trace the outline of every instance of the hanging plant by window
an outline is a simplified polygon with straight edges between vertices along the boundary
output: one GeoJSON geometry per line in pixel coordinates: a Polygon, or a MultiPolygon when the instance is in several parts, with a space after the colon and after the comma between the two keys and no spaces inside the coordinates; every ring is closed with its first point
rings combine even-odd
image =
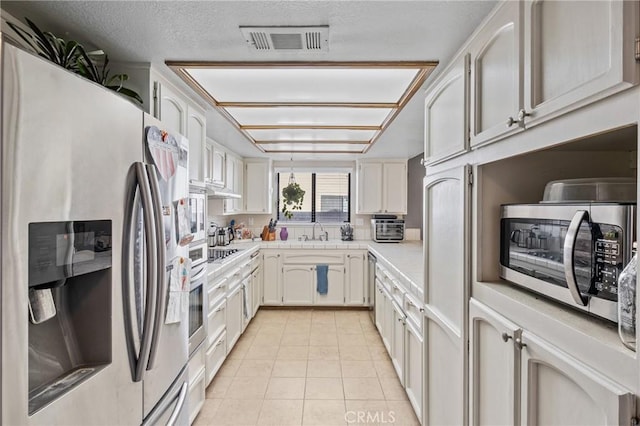
{"type": "Polygon", "coordinates": [[[42,32],[29,18],[25,19],[33,34],[10,22],[7,22],[11,29],[35,52],[40,56],[64,68],[82,76],[107,88],[128,97],[142,105],[143,101],[137,92],[123,86],[123,82],[129,79],[127,74],[121,74],[109,75],[108,62],[108,56],[101,51],[97,54],[86,52],[83,46],[75,41],[67,41],[49,32],[42,32]],[[98,57],[103,57],[101,61],[98,57]]]}
{"type": "Polygon", "coordinates": [[[282,190],[283,203],[282,212],[287,219],[291,219],[293,216],[293,210],[302,210],[302,206],[304,199],[305,192],[295,180],[290,180],[289,184],[285,187],[282,190]]]}

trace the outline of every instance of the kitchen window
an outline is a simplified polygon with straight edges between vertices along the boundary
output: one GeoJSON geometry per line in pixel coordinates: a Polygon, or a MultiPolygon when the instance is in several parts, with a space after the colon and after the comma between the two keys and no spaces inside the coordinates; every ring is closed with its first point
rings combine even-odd
{"type": "Polygon", "coordinates": [[[300,210],[291,210],[294,216],[287,218],[283,213],[284,202],[282,192],[284,188],[288,186],[291,178],[291,173],[282,172],[276,174],[278,193],[278,220],[293,223],[310,223],[314,222],[329,223],[341,223],[350,221],[351,174],[342,172],[324,172],[320,173],[306,172],[294,172],[295,181],[305,192],[303,201],[300,210]]]}

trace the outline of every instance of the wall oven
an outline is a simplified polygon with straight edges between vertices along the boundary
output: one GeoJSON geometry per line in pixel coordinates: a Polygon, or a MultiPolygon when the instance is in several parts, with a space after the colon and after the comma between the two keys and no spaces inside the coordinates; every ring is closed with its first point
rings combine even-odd
{"type": "Polygon", "coordinates": [[[617,323],[617,302],[618,298],[617,281],[619,274],[632,257],[632,246],[635,239],[635,226],[636,204],[632,203],[576,203],[509,205],[502,205],[500,250],[501,277],[516,285],[521,286],[579,309],[617,323]]]}
{"type": "Polygon", "coordinates": [[[205,289],[205,284],[207,280],[207,247],[206,242],[190,249],[189,256],[192,260],[190,289],[189,298],[189,355],[191,356],[194,352],[206,338],[204,311],[205,299],[204,301],[205,289]]]}
{"type": "Polygon", "coordinates": [[[199,242],[206,239],[206,206],[205,208],[206,200],[206,196],[204,192],[190,192],[189,197],[190,223],[191,232],[194,236],[192,243],[199,242]]]}

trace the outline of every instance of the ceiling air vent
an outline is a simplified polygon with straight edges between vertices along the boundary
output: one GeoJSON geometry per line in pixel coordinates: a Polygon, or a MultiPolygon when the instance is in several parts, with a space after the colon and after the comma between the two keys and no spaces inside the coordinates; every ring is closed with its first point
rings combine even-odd
{"type": "Polygon", "coordinates": [[[311,51],[324,52],[328,51],[328,46],[329,26],[280,26],[258,27],[241,26],[240,29],[251,50],[264,51],[311,51]]]}

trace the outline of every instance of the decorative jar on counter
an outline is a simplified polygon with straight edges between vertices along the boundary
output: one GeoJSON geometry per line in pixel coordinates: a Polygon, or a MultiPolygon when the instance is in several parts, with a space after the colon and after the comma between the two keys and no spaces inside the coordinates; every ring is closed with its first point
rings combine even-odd
{"type": "Polygon", "coordinates": [[[286,241],[288,237],[288,232],[286,227],[282,227],[280,233],[280,238],[282,241],[286,241]]]}

